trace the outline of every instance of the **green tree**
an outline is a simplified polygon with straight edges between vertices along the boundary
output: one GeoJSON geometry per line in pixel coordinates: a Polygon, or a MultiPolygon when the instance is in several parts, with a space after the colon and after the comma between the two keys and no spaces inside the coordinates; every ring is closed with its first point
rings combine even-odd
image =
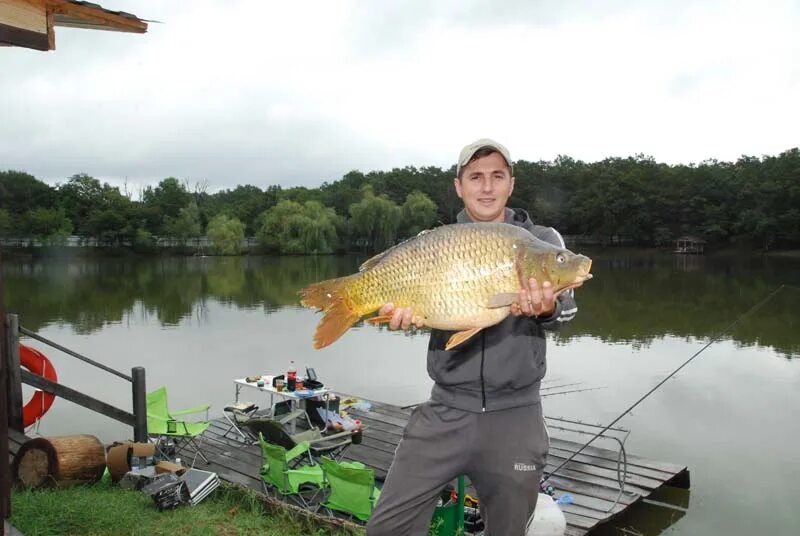
{"type": "Polygon", "coordinates": [[[0,209],[0,237],[6,237],[10,236],[12,232],[12,228],[11,215],[7,209],[0,209]]]}
{"type": "Polygon", "coordinates": [[[266,210],[277,203],[277,199],[273,189],[266,192],[255,186],[249,185],[243,185],[230,190],[224,190],[213,195],[208,201],[207,211],[211,217],[219,213],[225,213],[237,218],[246,225],[246,234],[251,237],[255,234],[258,216],[266,210]]]}
{"type": "Polygon", "coordinates": [[[415,191],[408,194],[404,203],[401,208],[402,221],[403,231],[405,236],[413,236],[426,229],[430,229],[435,223],[437,219],[437,207],[427,195],[419,191],[415,191]]]}
{"type": "Polygon", "coordinates": [[[31,211],[27,214],[25,223],[26,235],[35,238],[48,245],[57,245],[65,243],[67,238],[72,233],[72,224],[65,214],[63,209],[52,209],[38,208],[31,211]]]}
{"type": "Polygon", "coordinates": [[[196,203],[192,201],[187,206],[180,209],[177,218],[165,217],[164,229],[167,235],[178,239],[182,245],[186,245],[189,240],[198,238],[202,233],[202,229],[200,221],[200,213],[196,203]]]}
{"type": "Polygon", "coordinates": [[[226,255],[234,255],[240,253],[241,249],[241,243],[244,238],[244,226],[241,221],[234,217],[230,217],[224,214],[219,214],[208,223],[207,234],[212,241],[219,252],[226,255]]]}
{"type": "Polygon", "coordinates": [[[337,232],[338,218],[333,209],[324,206],[320,203],[315,201],[308,201],[302,205],[293,201],[283,200],[260,216],[256,237],[260,245],[267,249],[285,254],[307,254],[332,253],[335,249],[338,237],[337,232]]]}
{"type": "Polygon", "coordinates": [[[282,250],[282,246],[289,234],[290,223],[289,221],[292,216],[302,212],[302,205],[296,202],[287,200],[282,200],[273,207],[263,213],[260,217],[257,225],[256,236],[257,242],[265,249],[278,252],[282,250]]]}
{"type": "Polygon", "coordinates": [[[351,205],[350,210],[351,219],[357,243],[374,251],[380,251],[393,245],[397,238],[400,221],[400,208],[385,195],[376,196],[371,186],[367,184],[364,188],[363,199],[359,202],[351,205]]]}
{"type": "Polygon", "coordinates": [[[192,194],[188,192],[187,188],[174,177],[169,177],[161,181],[155,188],[148,187],[143,191],[142,201],[145,206],[150,208],[156,212],[156,218],[158,222],[159,228],[150,230],[157,233],[163,231],[163,226],[169,222],[165,219],[168,217],[173,221],[179,217],[180,210],[188,205],[193,199],[192,194]]]}
{"type": "Polygon", "coordinates": [[[302,235],[305,253],[310,254],[328,254],[333,252],[336,246],[337,240],[337,234],[336,223],[337,217],[334,209],[326,207],[320,203],[315,201],[309,201],[304,204],[302,216],[307,219],[302,228],[302,235]]]}
{"type": "Polygon", "coordinates": [[[40,208],[50,209],[55,208],[56,200],[56,193],[52,187],[38,180],[33,175],[19,171],[9,170],[0,172],[0,209],[6,209],[12,216],[12,225],[16,218],[22,216],[35,209],[40,208]]]}
{"type": "Polygon", "coordinates": [[[71,221],[77,234],[88,236],[97,236],[89,228],[90,215],[103,209],[103,187],[98,180],[84,173],[71,176],[65,184],[58,185],[57,189],[60,206],[71,221]]]}

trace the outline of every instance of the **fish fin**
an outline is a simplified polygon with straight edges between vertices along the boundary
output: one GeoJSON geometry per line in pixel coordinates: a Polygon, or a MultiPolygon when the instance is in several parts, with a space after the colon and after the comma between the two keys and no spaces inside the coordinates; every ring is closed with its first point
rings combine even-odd
{"type": "Polygon", "coordinates": [[[314,349],[320,349],[333,343],[345,333],[361,316],[356,310],[346,291],[354,276],[333,279],[310,285],[300,291],[301,303],[304,307],[314,308],[322,311],[324,315],[317,327],[314,337],[314,349]]]}
{"type": "Polygon", "coordinates": [[[445,350],[450,350],[464,342],[479,332],[482,328],[474,328],[458,332],[452,335],[445,346],[445,350]]]}
{"type": "Polygon", "coordinates": [[[385,257],[388,252],[389,252],[394,248],[390,248],[370,258],[360,265],[359,272],[362,272],[375,266],[379,264],[381,260],[385,257]]]}
{"type": "Polygon", "coordinates": [[[487,306],[489,308],[497,308],[510,305],[516,302],[519,298],[519,294],[510,292],[508,293],[500,293],[490,296],[487,306]]]}
{"type": "Polygon", "coordinates": [[[362,272],[376,266],[390,253],[401,246],[406,244],[431,231],[432,230],[423,230],[416,235],[405,240],[374,256],[370,258],[360,265],[359,272],[362,272]]]}
{"type": "Polygon", "coordinates": [[[529,282],[524,273],[524,247],[520,247],[516,256],[514,266],[515,264],[515,269],[520,286],[521,289],[529,289],[529,282]]]}
{"type": "Polygon", "coordinates": [[[383,315],[377,316],[365,320],[365,322],[374,325],[378,325],[382,323],[387,323],[391,320],[393,315],[383,315]]]}
{"type": "Polygon", "coordinates": [[[340,338],[353,324],[359,320],[360,316],[350,310],[342,303],[338,303],[328,310],[318,324],[314,337],[314,348],[319,349],[323,348],[331,344],[340,338]]]}

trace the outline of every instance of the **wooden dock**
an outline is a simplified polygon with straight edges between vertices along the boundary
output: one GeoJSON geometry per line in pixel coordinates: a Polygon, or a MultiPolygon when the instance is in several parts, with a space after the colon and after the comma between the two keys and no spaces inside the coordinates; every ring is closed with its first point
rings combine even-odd
{"type": "MultiPolygon", "coordinates": [[[[556,489],[556,498],[567,492],[573,497],[573,503],[562,507],[568,522],[567,535],[574,536],[586,534],[601,525],[621,515],[631,506],[665,486],[689,489],[689,472],[685,466],[650,460],[629,454],[625,492],[620,497],[617,476],[618,452],[590,446],[548,480],[556,489]]],[[[348,410],[351,415],[362,420],[365,427],[361,444],[350,446],[345,453],[344,459],[361,462],[375,470],[377,480],[384,481],[411,410],[369,400],[371,406],[369,411],[348,410]]],[[[235,439],[234,434],[223,435],[230,425],[221,418],[216,420],[199,441],[202,449],[211,462],[207,469],[217,472],[222,479],[261,491],[262,486],[258,471],[263,462],[258,445],[247,446],[235,439]]],[[[583,444],[552,436],[547,470],[551,471],[580,448],[583,444]]],[[[475,490],[468,487],[468,494],[475,496],[475,490]]],[[[184,452],[185,459],[191,458],[190,452],[184,452]]],[[[205,465],[199,460],[198,467],[205,465]]]]}

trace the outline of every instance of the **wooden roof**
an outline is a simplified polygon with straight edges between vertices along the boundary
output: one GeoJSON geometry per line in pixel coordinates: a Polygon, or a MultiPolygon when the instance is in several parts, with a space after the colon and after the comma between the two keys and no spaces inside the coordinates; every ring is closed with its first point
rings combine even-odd
{"type": "Polygon", "coordinates": [[[17,46],[45,51],[55,49],[54,27],[56,26],[137,33],[146,33],[148,26],[147,21],[125,12],[108,10],[97,4],[76,0],[0,0],[0,45],[17,46]]]}
{"type": "Polygon", "coordinates": [[[705,243],[707,242],[703,239],[699,237],[687,235],[677,238],[676,241],[682,241],[698,243],[705,243]]]}

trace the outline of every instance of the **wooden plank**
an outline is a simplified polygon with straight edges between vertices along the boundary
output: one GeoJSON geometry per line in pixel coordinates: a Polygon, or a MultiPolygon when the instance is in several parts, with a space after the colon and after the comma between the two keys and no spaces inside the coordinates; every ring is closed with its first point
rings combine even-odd
{"type": "Polygon", "coordinates": [[[568,524],[588,531],[590,529],[594,527],[598,524],[597,520],[592,518],[573,513],[564,512],[566,520],[568,524]]]}
{"type": "MultiPolygon", "coordinates": [[[[616,485],[618,482],[617,470],[613,469],[609,469],[587,464],[573,460],[568,463],[561,469],[559,469],[559,473],[564,469],[569,469],[590,475],[607,479],[616,485]]],[[[628,473],[625,478],[626,488],[628,484],[651,490],[656,488],[663,484],[663,480],[644,477],[636,474],[628,473]]],[[[560,465],[566,458],[555,454],[548,455],[548,466],[554,469],[560,465]]]]}
{"type": "MultiPolygon", "coordinates": [[[[232,458],[221,453],[211,445],[205,442],[200,442],[201,450],[212,464],[205,464],[202,459],[198,456],[196,460],[195,467],[199,469],[214,471],[224,480],[245,486],[257,490],[261,490],[261,479],[256,477],[258,472],[257,467],[254,471],[245,470],[232,458]]],[[[192,447],[184,444],[178,451],[188,465],[194,456],[194,452],[192,447]]]]}
{"type": "MultiPolygon", "coordinates": [[[[628,505],[637,500],[635,497],[627,496],[628,501],[615,501],[606,499],[602,499],[575,492],[570,492],[574,502],[569,505],[561,505],[564,511],[572,511],[582,515],[600,520],[607,518],[611,513],[615,513],[624,510],[628,505]]],[[[557,489],[556,497],[562,496],[563,491],[557,489]]]]}
{"type": "Polygon", "coordinates": [[[15,455],[21,446],[30,439],[30,438],[19,432],[13,430],[9,430],[9,449],[11,453],[15,455]]]}
{"type": "Polygon", "coordinates": [[[26,370],[22,370],[22,381],[27,384],[43,390],[99,413],[133,427],[135,423],[134,415],[111,405],[89,396],[63,385],[53,382],[26,370]]]}
{"type": "MultiPolygon", "coordinates": [[[[670,463],[651,460],[638,455],[628,454],[627,456],[628,464],[661,471],[676,474],[685,469],[685,466],[670,463]]],[[[591,445],[583,449],[582,453],[605,458],[616,460],[617,455],[616,451],[600,448],[591,445]]],[[[550,441],[551,445],[572,452],[577,451],[583,444],[559,438],[551,435],[550,441]]]]}
{"type": "MultiPolygon", "coordinates": [[[[339,394],[340,400],[353,399],[368,402],[371,406],[371,410],[374,411],[379,412],[398,417],[405,417],[407,421],[414,409],[404,409],[398,406],[353,395],[343,394],[339,394]]],[[[351,407],[345,408],[348,411],[358,411],[351,407]]]]}
{"type": "Polygon", "coordinates": [[[581,536],[586,535],[588,531],[584,529],[570,525],[568,525],[565,531],[565,536],[581,536]]]}
{"type": "MultiPolygon", "coordinates": [[[[582,472],[571,469],[563,468],[559,470],[558,475],[564,477],[589,484],[592,484],[598,487],[607,489],[619,493],[619,488],[616,479],[611,479],[582,472]]],[[[643,488],[630,484],[626,484],[625,490],[634,493],[645,496],[649,494],[652,490],[651,488],[643,488]]],[[[545,471],[551,471],[557,467],[553,464],[548,464],[545,471]]],[[[551,480],[556,477],[551,476],[551,480]]]]}
{"type": "Polygon", "coordinates": [[[47,7],[46,12],[46,22],[47,32],[48,46],[48,50],[55,50],[55,34],[54,27],[55,17],[52,8],[47,7]]]}
{"type": "Polygon", "coordinates": [[[21,334],[61,351],[68,355],[85,362],[109,373],[131,382],[133,381],[132,377],[76,352],[57,343],[42,336],[37,333],[20,326],[19,331],[21,334]]]}
{"type": "Polygon", "coordinates": [[[9,45],[22,47],[41,51],[45,51],[49,50],[49,43],[47,33],[42,33],[16,28],[12,26],[0,23],[0,45],[9,45]]]}
{"type": "MultiPolygon", "coordinates": [[[[628,464],[627,470],[629,474],[634,474],[663,481],[673,476],[675,474],[654,469],[628,464]]],[[[618,466],[616,459],[615,460],[582,454],[579,454],[572,459],[575,461],[604,468],[616,470],[618,466]]],[[[561,459],[565,459],[571,455],[574,451],[570,451],[558,448],[551,445],[549,453],[549,456],[555,456],[561,459]]],[[[622,470],[621,462],[618,467],[622,470]]]]}
{"type": "Polygon", "coordinates": [[[56,24],[60,26],[83,27],[82,23],[92,24],[96,29],[102,29],[138,33],[146,33],[148,24],[134,16],[124,16],[104,9],[98,6],[75,4],[66,0],[48,0],[56,16],[56,24]]]}
{"type": "Polygon", "coordinates": [[[376,430],[385,432],[393,435],[397,437],[398,443],[401,437],[402,437],[403,429],[398,427],[394,425],[384,423],[370,419],[365,418],[361,420],[365,427],[365,433],[369,430],[376,430]]]}
{"type": "MultiPolygon", "coordinates": [[[[601,499],[611,502],[615,501],[619,495],[619,491],[614,489],[595,485],[589,482],[564,476],[553,476],[548,482],[557,489],[557,496],[561,493],[569,493],[574,496],[579,495],[601,499]]],[[[634,503],[642,497],[626,490],[619,500],[624,504],[629,505],[634,503]]]]}
{"type": "Polygon", "coordinates": [[[379,422],[395,426],[401,429],[404,429],[408,422],[408,418],[402,418],[395,416],[388,415],[384,413],[373,411],[349,410],[348,414],[356,418],[362,419],[368,419],[373,422],[379,422]]]}
{"type": "Polygon", "coordinates": [[[24,429],[20,355],[19,338],[19,323],[18,316],[14,314],[8,314],[6,317],[6,339],[8,375],[7,379],[8,391],[8,423],[10,428],[22,432],[24,429]]]}
{"type": "Polygon", "coordinates": [[[26,0],[0,0],[0,23],[10,27],[35,33],[42,34],[46,37],[47,31],[46,10],[44,1],[38,2],[30,2],[26,0]]]}
{"type": "Polygon", "coordinates": [[[8,373],[9,362],[7,338],[8,332],[5,305],[4,279],[2,273],[2,256],[0,252],[0,388],[3,392],[0,392],[0,520],[4,525],[3,535],[7,533],[5,521],[11,514],[10,487],[11,480],[10,461],[11,452],[10,445],[11,436],[9,427],[8,402],[7,392],[9,382],[8,373]]]}

